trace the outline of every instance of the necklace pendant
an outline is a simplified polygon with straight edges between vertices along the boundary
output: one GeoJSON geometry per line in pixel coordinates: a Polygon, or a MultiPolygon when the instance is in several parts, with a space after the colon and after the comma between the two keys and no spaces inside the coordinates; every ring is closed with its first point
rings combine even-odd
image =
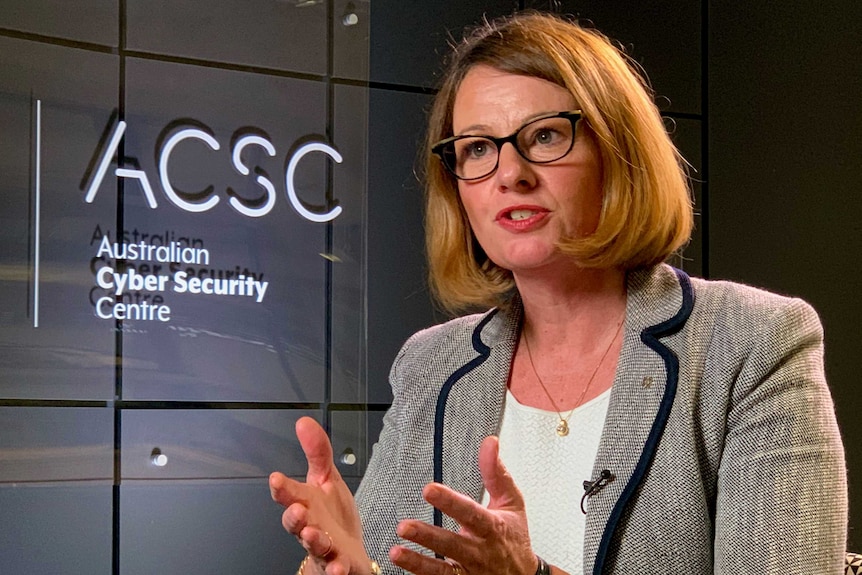
{"type": "Polygon", "coordinates": [[[561,419],[559,423],[556,428],[556,432],[558,436],[563,437],[567,436],[569,433],[569,427],[567,421],[561,419]]]}

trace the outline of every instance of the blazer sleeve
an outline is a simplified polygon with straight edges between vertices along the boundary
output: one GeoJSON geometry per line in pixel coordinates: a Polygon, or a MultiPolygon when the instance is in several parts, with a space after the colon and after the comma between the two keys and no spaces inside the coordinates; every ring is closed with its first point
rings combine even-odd
{"type": "Polygon", "coordinates": [[[373,447],[371,458],[355,497],[363,528],[364,541],[367,552],[371,558],[377,561],[385,574],[390,575],[404,573],[389,561],[388,552],[392,545],[408,543],[399,540],[395,532],[401,508],[406,505],[404,499],[421,499],[421,489],[424,483],[412,473],[402,473],[403,457],[406,449],[405,445],[411,443],[405,432],[406,420],[410,415],[408,408],[416,399],[408,389],[410,384],[409,372],[413,369],[415,350],[423,346],[417,342],[424,341],[422,331],[409,338],[398,354],[390,371],[389,380],[393,393],[393,403],[384,416],[382,430],[377,442],[373,447]]]}
{"type": "Polygon", "coordinates": [[[775,573],[843,574],[847,518],[847,491],[844,453],[824,372],[822,328],[814,310],[801,300],[786,300],[763,326],[741,368],[733,386],[727,416],[727,430],[718,475],[714,548],[715,573],[723,575],[775,573]]]}

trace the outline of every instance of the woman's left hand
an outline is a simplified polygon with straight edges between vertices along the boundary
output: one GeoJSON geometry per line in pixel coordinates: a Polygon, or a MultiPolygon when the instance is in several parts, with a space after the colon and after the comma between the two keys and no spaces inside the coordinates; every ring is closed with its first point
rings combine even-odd
{"type": "Polygon", "coordinates": [[[524,502],[522,495],[500,460],[498,438],[491,436],[482,441],[479,454],[479,468],[490,500],[487,508],[442,484],[430,483],[423,489],[423,496],[426,501],[454,519],[462,528],[456,533],[415,520],[404,520],[396,527],[398,535],[446,557],[447,561],[420,554],[401,546],[392,546],[389,557],[396,566],[418,575],[532,575],[537,570],[537,559],[531,548],[524,502]]]}

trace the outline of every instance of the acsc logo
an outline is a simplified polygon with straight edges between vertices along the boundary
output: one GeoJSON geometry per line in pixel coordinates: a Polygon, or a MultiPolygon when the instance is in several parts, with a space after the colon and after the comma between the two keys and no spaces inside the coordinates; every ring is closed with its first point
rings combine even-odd
{"type": "MultiPolygon", "coordinates": [[[[221,144],[205,130],[194,127],[184,127],[168,137],[157,154],[159,181],[167,199],[180,209],[190,212],[204,212],[211,209],[219,203],[221,198],[212,193],[202,200],[194,202],[182,198],[172,185],[169,175],[169,166],[172,152],[178,146],[189,140],[198,140],[214,151],[220,150],[221,144]]],[[[342,208],[337,205],[328,211],[321,213],[310,210],[299,200],[294,181],[295,172],[301,160],[308,154],[323,153],[339,164],[343,161],[341,154],[331,146],[323,142],[311,141],[300,146],[293,153],[287,165],[284,178],[286,196],[293,209],[302,217],[313,222],[329,222],[342,213],[342,208]]],[[[85,202],[93,203],[127,128],[127,123],[121,120],[117,123],[99,160],[97,168],[85,195],[85,202]]],[[[235,195],[227,199],[232,208],[243,215],[256,218],[268,214],[275,204],[277,195],[275,187],[271,180],[263,174],[257,174],[255,181],[265,192],[265,200],[254,204],[246,203],[235,195]]],[[[273,144],[263,136],[252,134],[238,138],[233,145],[231,160],[235,170],[246,176],[251,173],[249,166],[243,163],[242,151],[249,146],[259,146],[272,158],[277,153],[273,144]]],[[[155,209],[159,205],[149,178],[143,170],[119,167],[123,162],[118,160],[118,166],[114,172],[117,177],[138,180],[149,207],[155,209]]]]}

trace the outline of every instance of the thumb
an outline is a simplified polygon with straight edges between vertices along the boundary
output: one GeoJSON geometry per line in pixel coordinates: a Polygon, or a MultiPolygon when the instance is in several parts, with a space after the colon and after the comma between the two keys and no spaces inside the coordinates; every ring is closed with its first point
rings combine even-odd
{"type": "Polygon", "coordinates": [[[320,484],[331,478],[341,477],[333,463],[333,453],[330,441],[325,431],[318,422],[310,417],[302,417],[297,421],[295,426],[296,434],[308,462],[308,471],[307,478],[309,482],[320,484]]]}
{"type": "Polygon", "coordinates": [[[525,506],[522,495],[514,480],[505,467],[499,457],[499,439],[495,436],[489,436],[484,439],[480,447],[479,456],[479,469],[486,489],[490,497],[488,509],[524,510],[525,506]]]}

